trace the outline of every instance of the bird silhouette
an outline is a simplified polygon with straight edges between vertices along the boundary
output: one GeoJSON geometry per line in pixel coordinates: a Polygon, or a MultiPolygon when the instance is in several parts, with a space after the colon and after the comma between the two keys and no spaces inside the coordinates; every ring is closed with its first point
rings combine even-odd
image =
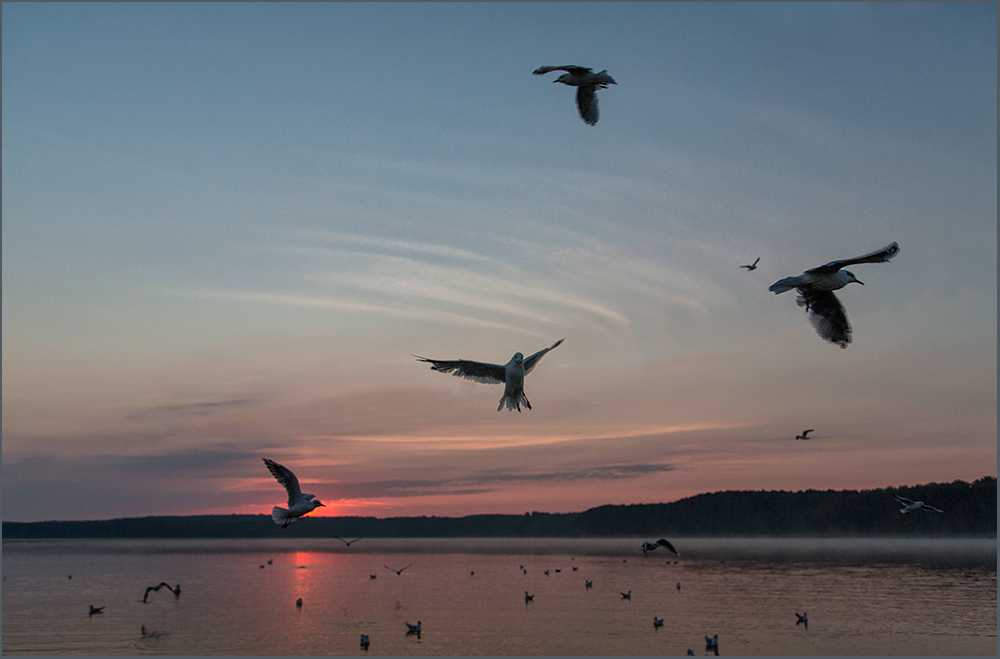
{"type": "Polygon", "coordinates": [[[577,86],[576,100],[579,113],[584,122],[591,126],[596,125],[599,118],[599,112],[596,91],[600,89],[606,89],[608,84],[617,84],[605,69],[595,74],[591,68],[569,65],[571,66],[541,66],[532,73],[539,76],[554,70],[567,71],[553,81],[571,86],[577,86]]]}
{"type": "Polygon", "coordinates": [[[926,510],[939,513],[943,513],[944,511],[928,505],[921,501],[916,501],[903,497],[893,495],[893,498],[905,506],[900,511],[900,513],[905,515],[917,510],[926,510]]]}
{"type": "Polygon", "coordinates": [[[147,599],[150,592],[155,592],[165,587],[174,594],[175,598],[179,598],[181,591],[179,583],[175,588],[173,588],[165,582],[161,582],[159,585],[147,587],[144,594],[143,603],[147,603],[147,599]]]}
{"type": "Polygon", "coordinates": [[[412,563],[400,569],[393,568],[386,565],[384,565],[385,568],[396,573],[397,575],[401,575],[403,571],[407,569],[412,566],[412,563]]]}
{"type": "Polygon", "coordinates": [[[760,259],[760,257],[758,257],[752,264],[739,266],[740,268],[744,268],[748,270],[748,271],[752,271],[755,270],[760,259]]]}
{"type": "Polygon", "coordinates": [[[360,647],[366,652],[368,651],[370,643],[369,636],[365,634],[361,634],[360,639],[360,647]]]}
{"type": "Polygon", "coordinates": [[[655,615],[653,619],[653,624],[654,628],[658,628],[662,627],[664,623],[664,619],[662,618],[657,618],[655,615]]]}
{"type": "Polygon", "coordinates": [[[532,602],[534,598],[534,595],[529,595],[528,591],[525,591],[525,603],[532,602]]]}
{"type": "Polygon", "coordinates": [[[349,547],[352,544],[360,540],[365,539],[360,537],[349,541],[339,537],[334,536],[335,539],[339,540],[349,547]]]}
{"type": "Polygon", "coordinates": [[[804,624],[806,629],[808,629],[808,619],[807,612],[803,612],[801,615],[796,612],[795,614],[797,618],[796,625],[804,624]]]}
{"type": "Polygon", "coordinates": [[[631,591],[630,589],[627,593],[621,592],[623,593],[620,593],[622,599],[631,600],[631,591]]]}
{"type": "Polygon", "coordinates": [[[811,439],[808,435],[809,433],[814,431],[816,429],[808,429],[803,431],[801,435],[797,435],[795,438],[797,440],[807,440],[811,439]]]}
{"type": "Polygon", "coordinates": [[[288,497],[288,509],[274,506],[272,510],[272,519],[274,523],[285,528],[302,516],[312,512],[315,508],[325,506],[320,501],[315,499],[315,495],[302,493],[297,477],[287,468],[271,460],[264,458],[263,460],[268,469],[275,478],[286,490],[288,497]]]}

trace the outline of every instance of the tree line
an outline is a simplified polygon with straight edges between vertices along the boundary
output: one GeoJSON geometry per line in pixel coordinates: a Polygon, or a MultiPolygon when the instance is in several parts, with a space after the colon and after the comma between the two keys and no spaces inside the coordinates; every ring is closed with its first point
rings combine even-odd
{"type": "Polygon", "coordinates": [[[844,537],[893,536],[946,537],[997,537],[997,478],[984,477],[972,483],[962,481],[866,490],[746,491],[727,491],[693,496],[670,503],[599,506],[579,513],[554,513],[532,512],[521,515],[484,514],[461,517],[307,517],[283,530],[272,523],[268,515],[165,516],[86,521],[2,522],[3,539],[72,538],[122,539],[133,538],[406,537],[723,537],[844,537]],[[902,516],[893,495],[923,501],[945,511],[941,514],[921,510],[902,516]]]}

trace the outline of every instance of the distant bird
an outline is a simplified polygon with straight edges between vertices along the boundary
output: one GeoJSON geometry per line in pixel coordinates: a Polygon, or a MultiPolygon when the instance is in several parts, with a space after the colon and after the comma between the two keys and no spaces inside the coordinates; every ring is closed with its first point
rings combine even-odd
{"type": "Polygon", "coordinates": [[[905,515],[917,510],[926,510],[939,513],[943,513],[944,511],[928,505],[921,501],[916,501],[903,497],[893,495],[894,499],[904,506],[900,511],[900,513],[905,515]]]}
{"type": "Polygon", "coordinates": [[[713,637],[709,637],[705,634],[706,648],[709,650],[718,648],[718,636],[716,633],[713,637]]]}
{"type": "Polygon", "coordinates": [[[544,569],[544,574],[545,576],[549,576],[550,572],[547,568],[545,571],[544,569]]]}
{"type": "Polygon", "coordinates": [[[695,656],[695,655],[694,651],[690,648],[688,648],[687,651],[686,655],[689,656],[695,656]]]}
{"type": "Polygon", "coordinates": [[[552,82],[577,87],[576,102],[581,117],[588,125],[595,126],[599,118],[599,112],[596,91],[600,89],[606,89],[608,84],[617,84],[615,80],[608,74],[606,69],[594,74],[591,68],[577,66],[541,66],[532,73],[539,76],[554,70],[567,71],[552,82]]]}
{"type": "Polygon", "coordinates": [[[365,634],[361,634],[360,639],[360,647],[366,652],[368,651],[370,643],[369,636],[365,634]]]}
{"type": "Polygon", "coordinates": [[[360,540],[365,539],[360,537],[349,541],[342,538],[341,538],[334,536],[335,539],[339,540],[349,547],[352,544],[360,540]]]}
{"type": "Polygon", "coordinates": [[[803,431],[801,435],[798,435],[794,438],[797,440],[808,440],[812,438],[808,437],[808,433],[812,432],[816,429],[808,429],[803,431]]]}
{"type": "Polygon", "coordinates": [[[806,629],[808,629],[808,619],[807,612],[803,612],[801,615],[796,612],[795,614],[797,619],[796,625],[803,624],[805,625],[806,629]]]}
{"type": "Polygon", "coordinates": [[[147,599],[150,592],[157,591],[164,587],[174,594],[175,598],[179,598],[181,591],[180,585],[179,584],[174,588],[162,581],[159,585],[147,587],[144,594],[143,603],[147,603],[147,599]]]}
{"type": "Polygon", "coordinates": [[[658,628],[662,627],[664,623],[664,619],[662,618],[657,618],[655,615],[653,619],[653,624],[654,628],[658,628]]]}
{"type": "Polygon", "coordinates": [[[396,573],[397,575],[401,575],[403,571],[407,569],[412,566],[412,563],[400,569],[393,568],[386,565],[384,565],[385,568],[396,573]]]}
{"type": "Polygon", "coordinates": [[[369,575],[370,579],[377,579],[377,575],[375,574],[371,574],[369,575]]]}
{"type": "Polygon", "coordinates": [[[588,589],[592,588],[592,584],[593,585],[591,580],[585,580],[585,588],[588,589]]]}
{"type": "Polygon", "coordinates": [[[572,571],[574,571],[574,572],[578,570],[577,566],[572,566],[572,571]]]}
{"type": "Polygon", "coordinates": [[[474,571],[470,571],[470,575],[473,576],[475,575],[475,572],[474,571]]]}
{"type": "Polygon", "coordinates": [[[681,589],[681,584],[682,583],[678,582],[676,584],[676,588],[679,592],[681,589]]]}
{"type": "Polygon", "coordinates": [[[656,548],[661,546],[665,548],[669,551],[679,556],[679,552],[675,549],[671,543],[665,539],[662,538],[655,542],[643,542],[643,543],[640,549],[644,555],[649,551],[655,550],[656,548]]]}
{"type": "Polygon", "coordinates": [[[432,369],[442,373],[452,372],[453,375],[486,384],[505,383],[505,391],[499,402],[498,413],[506,404],[508,411],[516,409],[521,413],[521,402],[529,409],[533,409],[523,390],[524,377],[534,369],[540,359],[549,351],[560,345],[565,339],[561,339],[548,348],[539,351],[525,359],[522,353],[516,353],[506,365],[499,365],[466,360],[433,360],[414,355],[419,361],[431,363],[432,369]]]}
{"type": "Polygon", "coordinates": [[[105,606],[97,607],[90,605],[89,610],[89,615],[91,616],[97,614],[102,614],[105,606]]]}
{"type": "Polygon", "coordinates": [[[627,593],[621,592],[623,593],[620,593],[622,599],[631,600],[631,591],[630,589],[627,593]]]}
{"type": "Polygon", "coordinates": [[[522,571],[526,576],[527,572],[526,568],[522,568],[522,571]]]}
{"type": "Polygon", "coordinates": [[[262,565],[259,565],[259,569],[265,569],[265,565],[264,564],[260,564],[262,565]]]}
{"type": "Polygon", "coordinates": [[[71,579],[73,578],[72,575],[68,575],[68,579],[72,580],[71,579]]]}
{"type": "Polygon", "coordinates": [[[758,257],[752,264],[739,266],[740,268],[744,268],[748,270],[748,271],[752,271],[755,270],[760,259],[760,257],[758,257]]]}
{"type": "Polygon", "coordinates": [[[415,634],[419,636],[421,634],[421,630],[422,622],[418,620],[418,622],[416,625],[412,625],[407,622],[406,625],[408,629],[407,634],[415,634]]]}
{"type": "Polygon", "coordinates": [[[285,528],[300,517],[312,512],[315,508],[325,506],[311,494],[303,494],[300,488],[299,483],[294,473],[285,467],[271,460],[264,458],[263,460],[268,469],[280,484],[286,489],[288,496],[288,510],[274,505],[271,516],[274,523],[285,528]]]}
{"type": "Polygon", "coordinates": [[[884,248],[859,257],[834,261],[805,271],[802,275],[787,277],[776,282],[769,287],[769,291],[779,294],[794,288],[798,290],[797,304],[804,307],[809,314],[810,320],[821,337],[844,348],[851,342],[851,328],[842,305],[833,292],[853,282],[865,285],[852,273],[842,268],[855,264],[888,262],[899,252],[898,242],[894,242],[884,248]]]}
{"type": "Polygon", "coordinates": [[[561,569],[555,569],[556,574],[557,573],[561,573],[561,569]]]}
{"type": "Polygon", "coordinates": [[[296,606],[297,608],[301,608],[303,605],[303,600],[300,596],[296,601],[296,606]]]}
{"type": "Polygon", "coordinates": [[[528,591],[525,591],[525,602],[527,603],[533,601],[534,597],[534,595],[529,595],[528,591]]]}
{"type": "Polygon", "coordinates": [[[267,563],[268,565],[272,565],[273,563],[273,559],[268,559],[267,563]]]}

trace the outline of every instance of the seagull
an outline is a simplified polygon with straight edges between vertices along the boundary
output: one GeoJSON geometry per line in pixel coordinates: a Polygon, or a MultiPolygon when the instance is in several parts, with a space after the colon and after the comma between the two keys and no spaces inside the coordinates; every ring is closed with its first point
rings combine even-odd
{"type": "Polygon", "coordinates": [[[406,625],[408,629],[407,633],[408,635],[413,634],[420,635],[422,622],[419,619],[417,625],[412,625],[407,622],[406,625]]]}
{"type": "Polygon", "coordinates": [[[784,278],[771,285],[768,290],[779,294],[795,288],[799,293],[797,304],[806,308],[812,323],[821,337],[844,348],[850,343],[852,331],[843,306],[833,292],[853,282],[865,285],[852,273],[842,268],[855,264],[887,262],[899,252],[898,242],[894,242],[884,248],[859,257],[834,261],[805,271],[802,275],[784,278]]]}
{"type": "Polygon", "coordinates": [[[585,588],[588,589],[592,588],[592,584],[593,585],[591,580],[585,580],[585,588]]]}
{"type": "Polygon", "coordinates": [[[795,614],[797,618],[797,624],[804,624],[808,629],[808,622],[807,611],[800,615],[796,612],[795,614]]]}
{"type": "Polygon", "coordinates": [[[363,650],[367,652],[369,648],[370,641],[368,635],[361,634],[360,639],[360,646],[363,650]]]}
{"type": "Polygon", "coordinates": [[[812,432],[816,429],[808,429],[803,431],[801,435],[798,435],[794,438],[797,440],[808,440],[812,438],[808,437],[808,433],[812,432]]]}
{"type": "Polygon", "coordinates": [[[363,539],[364,538],[357,538],[353,540],[348,541],[338,537],[334,536],[335,539],[339,540],[349,547],[353,543],[363,539]]]}
{"type": "Polygon", "coordinates": [[[529,409],[533,409],[523,391],[523,378],[533,370],[542,356],[562,343],[564,339],[560,339],[550,347],[539,351],[525,359],[520,352],[516,353],[506,365],[500,365],[464,360],[433,360],[414,355],[419,361],[432,363],[432,369],[442,373],[452,372],[453,375],[483,383],[505,383],[505,390],[497,409],[498,413],[506,403],[508,411],[516,409],[521,413],[521,402],[529,409]]]}
{"type": "Polygon", "coordinates": [[[296,601],[296,606],[297,608],[301,608],[303,605],[303,600],[300,596],[296,601]]]}
{"type": "Polygon", "coordinates": [[[686,654],[686,656],[695,656],[695,655],[694,651],[690,648],[688,648],[686,654]]]}
{"type": "Polygon", "coordinates": [[[662,538],[655,542],[644,542],[640,549],[644,555],[649,551],[655,550],[656,548],[661,546],[665,548],[669,551],[679,556],[679,552],[675,549],[671,543],[665,539],[662,538]]]}
{"type": "Polygon", "coordinates": [[[682,583],[678,582],[676,584],[676,588],[679,592],[681,589],[681,584],[682,583]]]}
{"type": "Polygon", "coordinates": [[[94,607],[93,605],[89,605],[89,615],[91,616],[97,614],[102,614],[105,607],[104,606],[98,607],[94,607]]]}
{"type": "Polygon", "coordinates": [[[904,497],[893,495],[894,498],[905,507],[900,509],[900,513],[905,515],[916,510],[927,510],[939,513],[943,513],[944,511],[928,505],[921,501],[914,501],[904,497]]]}
{"type": "Polygon", "coordinates": [[[746,270],[751,271],[755,270],[760,259],[760,257],[758,257],[752,264],[746,265],[741,265],[738,267],[748,269],[746,270]]]}
{"type": "Polygon", "coordinates": [[[401,575],[402,572],[412,566],[412,563],[402,568],[397,570],[397,569],[384,565],[385,568],[396,573],[397,575],[401,575]]]}
{"type": "Polygon", "coordinates": [[[626,593],[620,593],[622,599],[631,600],[631,590],[630,590],[626,593]]]}
{"type": "Polygon", "coordinates": [[[525,602],[527,603],[533,601],[534,597],[534,595],[529,595],[528,591],[525,591],[525,602]]]}
{"type": "Polygon", "coordinates": [[[325,506],[320,501],[315,499],[315,495],[302,493],[296,476],[287,468],[271,460],[264,458],[264,463],[275,478],[286,489],[288,496],[288,510],[277,506],[273,507],[271,516],[275,524],[280,525],[284,528],[302,516],[312,512],[315,508],[325,506]]]}
{"type": "Polygon", "coordinates": [[[369,577],[371,579],[377,579],[377,575],[375,574],[370,574],[369,577]]]}
{"type": "Polygon", "coordinates": [[[553,81],[577,87],[576,101],[581,118],[589,125],[596,125],[599,118],[598,103],[595,90],[607,88],[608,84],[617,84],[613,78],[608,74],[606,69],[594,74],[591,68],[576,66],[541,66],[532,73],[538,76],[556,70],[567,71],[553,81]]]}
{"type": "Polygon", "coordinates": [[[268,559],[267,563],[268,565],[272,565],[273,563],[273,559],[268,559]]]}
{"type": "Polygon", "coordinates": [[[664,623],[664,619],[662,618],[657,618],[655,615],[653,619],[653,624],[654,628],[658,628],[662,627],[664,623]]]}
{"type": "Polygon", "coordinates": [[[144,604],[147,603],[148,594],[152,591],[158,591],[162,588],[165,587],[175,595],[175,598],[179,598],[179,596],[181,591],[179,583],[174,589],[168,584],[162,581],[159,585],[147,587],[144,595],[143,602],[144,604]]]}
{"type": "Polygon", "coordinates": [[[705,636],[706,645],[706,649],[718,649],[718,635],[716,634],[711,638],[706,635],[705,636]]]}

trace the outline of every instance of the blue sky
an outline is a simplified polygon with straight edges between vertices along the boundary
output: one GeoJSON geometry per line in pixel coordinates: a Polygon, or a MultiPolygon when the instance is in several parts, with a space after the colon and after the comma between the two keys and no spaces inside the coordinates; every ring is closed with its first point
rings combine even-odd
{"type": "Polygon", "coordinates": [[[266,511],[282,497],[259,458],[273,458],[297,472],[334,514],[446,514],[579,510],[606,503],[657,502],[717,489],[861,488],[996,475],[996,5],[949,4],[629,4],[3,5],[3,517],[19,520],[266,511]],[[819,339],[791,294],[773,296],[767,285],[813,266],[880,248],[896,239],[902,248],[893,263],[853,268],[865,285],[841,290],[855,342],[844,351],[819,339]],[[410,354],[505,363],[516,350],[528,354],[566,337],[526,380],[532,411],[496,414],[498,388],[434,374],[410,354]],[[607,70],[619,83],[599,93],[601,120],[591,128],[576,115],[574,90],[530,73],[542,64],[576,64],[607,70]],[[818,428],[812,443],[788,441],[807,426],[818,428]],[[756,272],[736,267],[761,257],[756,272]]]}

